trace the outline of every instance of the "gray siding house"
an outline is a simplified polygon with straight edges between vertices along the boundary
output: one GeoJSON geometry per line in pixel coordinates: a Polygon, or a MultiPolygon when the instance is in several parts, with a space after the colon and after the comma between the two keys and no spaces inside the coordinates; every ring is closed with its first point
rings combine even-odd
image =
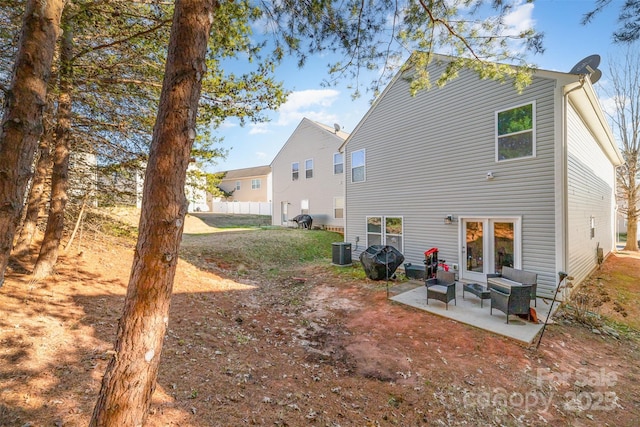
{"type": "Polygon", "coordinates": [[[304,118],[299,124],[275,157],[271,165],[273,177],[273,212],[272,221],[273,225],[291,225],[291,219],[300,214],[309,214],[313,219],[313,225],[336,231],[344,231],[344,155],[338,149],[344,142],[348,134],[339,130],[335,127],[327,126],[304,118]]]}
{"type": "MultiPolygon", "coordinates": [[[[622,160],[588,76],[539,70],[535,73],[532,84],[519,94],[510,84],[480,79],[475,73],[465,70],[445,86],[410,95],[407,73],[395,77],[344,144],[346,180],[346,219],[345,242],[351,242],[355,258],[371,244],[389,244],[401,250],[407,262],[422,263],[425,251],[437,246],[440,257],[457,273],[461,281],[485,283],[487,273],[499,272],[504,264],[538,273],[538,295],[551,296],[557,285],[558,272],[563,271],[574,277],[574,283],[581,282],[597,265],[598,247],[606,254],[615,249],[615,169],[622,160]]],[[[430,66],[430,76],[440,75],[447,57],[439,56],[430,66]]]]}

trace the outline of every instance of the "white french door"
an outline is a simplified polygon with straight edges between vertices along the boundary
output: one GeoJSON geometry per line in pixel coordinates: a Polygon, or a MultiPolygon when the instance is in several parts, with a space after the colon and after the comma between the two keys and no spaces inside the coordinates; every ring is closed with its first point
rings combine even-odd
{"type": "Polygon", "coordinates": [[[519,269],[521,262],[521,219],[512,217],[506,218],[461,218],[461,251],[460,278],[465,280],[486,283],[486,274],[500,272],[503,266],[511,266],[519,269]]]}

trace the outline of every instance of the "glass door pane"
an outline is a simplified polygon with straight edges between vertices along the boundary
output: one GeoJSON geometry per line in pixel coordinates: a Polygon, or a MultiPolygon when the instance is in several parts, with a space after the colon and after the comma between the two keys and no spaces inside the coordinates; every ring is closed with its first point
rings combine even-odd
{"type": "Polygon", "coordinates": [[[504,266],[514,267],[514,222],[493,222],[494,238],[494,264],[496,273],[501,273],[503,265],[504,266]]]}
{"type": "Polygon", "coordinates": [[[479,221],[465,221],[466,251],[466,270],[470,272],[477,272],[481,273],[484,271],[483,264],[484,257],[483,248],[484,244],[483,233],[483,222],[479,221]]]}

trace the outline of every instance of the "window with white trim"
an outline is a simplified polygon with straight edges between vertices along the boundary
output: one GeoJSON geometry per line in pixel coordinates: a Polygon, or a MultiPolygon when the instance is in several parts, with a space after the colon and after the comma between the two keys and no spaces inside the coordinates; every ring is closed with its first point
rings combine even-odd
{"type": "Polygon", "coordinates": [[[365,150],[361,149],[351,153],[351,181],[355,183],[356,182],[365,182],[365,166],[366,162],[365,157],[365,150]]]}
{"type": "Polygon", "coordinates": [[[260,189],[261,187],[261,179],[252,179],[252,190],[260,189]]]}
{"type": "Polygon", "coordinates": [[[367,246],[376,245],[391,245],[403,253],[403,217],[386,216],[371,216],[367,218],[367,246]]]}
{"type": "Polygon", "coordinates": [[[343,174],[344,170],[344,158],[343,153],[334,153],[333,160],[333,173],[336,174],[343,174]]]}
{"type": "Polygon", "coordinates": [[[305,199],[301,200],[301,214],[309,214],[309,201],[308,199],[305,199]]]}
{"type": "Polygon", "coordinates": [[[241,180],[240,182],[239,180],[235,182],[235,190],[239,191],[241,187],[241,180]]]}
{"type": "Polygon", "coordinates": [[[536,148],[535,141],[535,102],[496,112],[496,161],[502,161],[530,157],[534,157],[536,148]]]}
{"type": "Polygon", "coordinates": [[[305,161],[305,177],[306,179],[313,178],[313,159],[309,159],[305,161]]]}
{"type": "Polygon", "coordinates": [[[293,181],[298,180],[299,176],[299,164],[298,162],[294,162],[293,164],[292,162],[292,179],[293,181]]]}

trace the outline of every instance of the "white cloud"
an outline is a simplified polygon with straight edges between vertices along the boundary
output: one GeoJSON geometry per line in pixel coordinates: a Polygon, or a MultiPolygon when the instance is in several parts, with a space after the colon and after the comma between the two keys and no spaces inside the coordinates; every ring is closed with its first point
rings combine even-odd
{"type": "Polygon", "coordinates": [[[273,127],[285,127],[297,125],[304,117],[325,124],[331,124],[339,121],[333,105],[339,98],[340,92],[333,89],[308,89],[310,90],[294,91],[288,96],[287,100],[275,113],[275,118],[270,122],[250,124],[249,135],[255,135],[273,133],[273,127]]]}
{"type": "Polygon", "coordinates": [[[278,109],[278,117],[275,124],[279,126],[286,126],[297,123],[305,117],[323,123],[334,121],[337,116],[329,110],[339,96],[341,92],[331,89],[312,89],[292,92],[285,103],[278,109]]]}
{"type": "Polygon", "coordinates": [[[234,128],[238,126],[237,124],[232,122],[228,119],[225,119],[219,127],[219,128],[224,129],[229,129],[234,128]]]}
{"type": "Polygon", "coordinates": [[[267,129],[268,123],[265,123],[262,122],[258,123],[253,123],[249,125],[250,129],[249,131],[249,135],[254,135],[270,133],[268,127],[267,129]]]}
{"type": "Polygon", "coordinates": [[[259,159],[263,159],[267,158],[267,154],[264,152],[259,151],[255,153],[257,158],[259,159]]]}
{"type": "Polygon", "coordinates": [[[536,21],[532,18],[534,6],[534,3],[526,3],[525,0],[521,0],[514,4],[513,10],[504,16],[504,21],[507,26],[515,30],[516,33],[520,33],[534,27],[536,21]]]}

